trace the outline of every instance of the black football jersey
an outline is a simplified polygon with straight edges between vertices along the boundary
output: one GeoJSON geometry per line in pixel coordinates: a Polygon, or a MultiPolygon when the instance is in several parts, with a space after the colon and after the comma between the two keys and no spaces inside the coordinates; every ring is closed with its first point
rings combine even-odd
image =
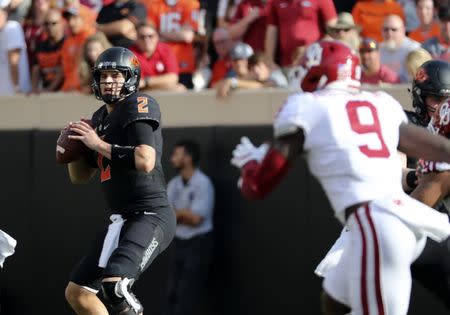
{"type": "Polygon", "coordinates": [[[139,211],[146,211],[155,212],[159,208],[169,206],[166,192],[164,175],[161,163],[162,147],[163,143],[160,123],[161,115],[158,103],[151,97],[143,93],[136,92],[116,104],[114,109],[109,115],[105,104],[95,112],[92,117],[93,125],[101,138],[108,143],[122,146],[133,145],[128,142],[125,129],[128,125],[138,121],[144,121],[152,125],[156,155],[155,168],[149,173],[142,172],[118,165],[114,166],[112,161],[96,152],[94,155],[96,167],[100,168],[100,177],[101,185],[111,212],[122,214],[139,211]]]}

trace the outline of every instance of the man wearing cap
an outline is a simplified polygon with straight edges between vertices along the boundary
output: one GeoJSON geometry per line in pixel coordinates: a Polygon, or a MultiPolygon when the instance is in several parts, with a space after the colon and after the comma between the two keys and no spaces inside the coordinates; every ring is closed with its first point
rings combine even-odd
{"type": "Polygon", "coordinates": [[[327,30],[328,35],[335,39],[340,40],[344,42],[356,51],[359,46],[359,35],[360,27],[355,24],[353,17],[349,12],[343,12],[338,15],[338,19],[336,24],[328,27],[327,30]]]}
{"type": "Polygon", "coordinates": [[[254,88],[256,81],[254,80],[249,80],[248,59],[254,54],[253,49],[249,45],[242,42],[238,42],[233,48],[230,53],[231,66],[231,70],[227,73],[226,78],[218,82],[215,86],[217,93],[217,97],[224,97],[228,96],[230,91],[237,88],[254,88]]]}
{"type": "Polygon", "coordinates": [[[31,89],[26,43],[21,25],[16,21],[8,21],[8,9],[9,1],[3,0],[0,3],[0,72],[3,78],[2,83],[0,86],[0,95],[11,95],[17,92],[23,92],[28,93],[31,89]]]}
{"type": "Polygon", "coordinates": [[[397,73],[396,73],[384,65],[381,64],[380,53],[379,49],[378,44],[374,39],[368,38],[363,38],[360,45],[359,50],[361,60],[362,70],[361,83],[370,84],[391,83],[393,84],[400,83],[400,79],[397,73]]]}
{"type": "Polygon", "coordinates": [[[78,65],[81,59],[84,43],[89,36],[95,33],[94,27],[90,24],[86,22],[84,17],[80,13],[80,6],[73,6],[65,9],[63,13],[64,18],[67,20],[70,32],[70,34],[64,42],[61,50],[62,66],[64,78],[64,82],[60,90],[65,92],[72,91],[77,91],[81,90],[81,85],[78,67],[73,65],[78,65]]]}
{"type": "Polygon", "coordinates": [[[450,61],[450,7],[448,6],[441,6],[438,12],[440,28],[440,36],[436,36],[424,42],[422,46],[425,49],[431,54],[433,58],[445,60],[450,61]]]}

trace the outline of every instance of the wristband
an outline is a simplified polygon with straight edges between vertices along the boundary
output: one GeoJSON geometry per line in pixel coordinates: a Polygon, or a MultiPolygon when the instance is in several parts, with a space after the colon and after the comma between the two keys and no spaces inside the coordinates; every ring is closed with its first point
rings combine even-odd
{"type": "Polygon", "coordinates": [[[417,179],[416,172],[414,169],[413,171],[409,171],[406,176],[406,183],[409,187],[413,189],[417,187],[417,182],[416,184],[417,179]]]}
{"type": "Polygon", "coordinates": [[[117,165],[128,168],[132,169],[136,169],[134,153],[135,146],[120,146],[116,144],[113,144],[111,148],[111,160],[113,165],[117,165]]]}

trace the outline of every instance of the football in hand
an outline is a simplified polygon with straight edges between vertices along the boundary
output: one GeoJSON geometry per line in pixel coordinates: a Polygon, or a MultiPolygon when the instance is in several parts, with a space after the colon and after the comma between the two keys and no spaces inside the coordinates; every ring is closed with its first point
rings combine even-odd
{"type": "MultiPolygon", "coordinates": [[[[70,139],[68,135],[79,135],[69,129],[68,125],[66,127],[62,129],[56,143],[56,161],[59,163],[66,164],[74,161],[79,159],[88,152],[89,152],[89,148],[81,141],[76,139],[70,139]]],[[[81,119],[85,122],[92,126],[91,120],[85,119],[81,119]]]]}

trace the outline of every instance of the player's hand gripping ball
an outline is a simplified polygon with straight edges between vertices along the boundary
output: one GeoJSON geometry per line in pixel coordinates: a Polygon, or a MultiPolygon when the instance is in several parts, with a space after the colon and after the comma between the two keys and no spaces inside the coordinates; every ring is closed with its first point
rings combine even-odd
{"type": "MultiPolygon", "coordinates": [[[[70,139],[68,135],[78,135],[73,131],[71,131],[69,126],[65,126],[61,131],[56,144],[56,161],[59,163],[66,164],[74,161],[80,159],[84,155],[90,150],[83,142],[75,139],[70,139]]],[[[92,126],[91,120],[85,119],[81,119],[85,122],[92,126]]]]}

